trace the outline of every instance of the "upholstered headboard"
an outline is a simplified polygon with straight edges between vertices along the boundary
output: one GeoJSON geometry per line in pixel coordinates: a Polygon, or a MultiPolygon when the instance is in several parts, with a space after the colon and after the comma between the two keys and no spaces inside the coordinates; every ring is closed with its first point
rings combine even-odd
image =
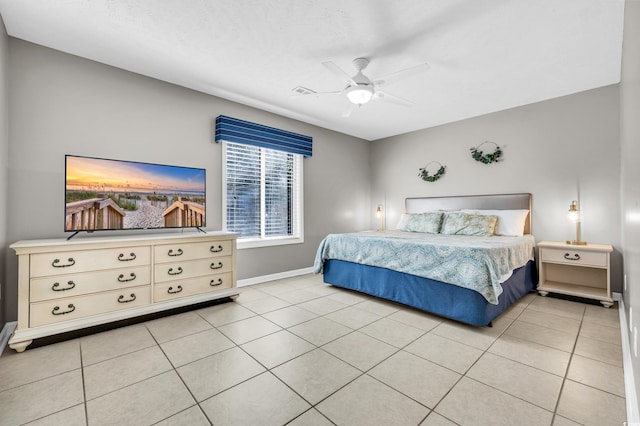
{"type": "Polygon", "coordinates": [[[524,234],[532,234],[532,216],[531,211],[532,195],[529,193],[520,193],[518,194],[504,194],[482,195],[460,196],[427,197],[419,198],[407,198],[405,201],[405,211],[408,213],[419,213],[427,211],[442,210],[479,209],[490,209],[505,210],[526,209],[530,211],[525,224],[524,234]]]}

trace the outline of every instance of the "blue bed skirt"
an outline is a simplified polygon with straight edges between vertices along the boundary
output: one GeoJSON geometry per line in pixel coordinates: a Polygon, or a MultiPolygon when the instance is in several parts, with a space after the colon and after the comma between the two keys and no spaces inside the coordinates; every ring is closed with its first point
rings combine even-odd
{"type": "Polygon", "coordinates": [[[534,289],[537,283],[537,272],[534,261],[514,271],[513,275],[502,285],[504,292],[499,296],[497,305],[490,304],[480,293],[461,287],[383,268],[358,264],[346,261],[329,259],[324,262],[324,282],[330,284],[390,300],[458,321],[477,326],[486,326],[507,308],[526,294],[534,289]]]}

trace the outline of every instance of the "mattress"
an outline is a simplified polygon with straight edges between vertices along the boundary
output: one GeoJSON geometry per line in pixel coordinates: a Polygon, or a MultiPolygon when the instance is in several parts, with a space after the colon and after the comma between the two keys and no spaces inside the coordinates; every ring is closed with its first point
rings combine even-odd
{"type": "Polygon", "coordinates": [[[373,267],[382,268],[457,286],[480,293],[488,303],[495,305],[499,303],[498,298],[504,291],[502,284],[512,273],[534,259],[535,240],[533,236],[511,237],[492,236],[488,237],[416,233],[399,231],[371,232],[366,232],[328,235],[321,243],[316,254],[314,265],[314,272],[319,273],[323,272],[324,263],[329,259],[339,260],[373,267]]]}

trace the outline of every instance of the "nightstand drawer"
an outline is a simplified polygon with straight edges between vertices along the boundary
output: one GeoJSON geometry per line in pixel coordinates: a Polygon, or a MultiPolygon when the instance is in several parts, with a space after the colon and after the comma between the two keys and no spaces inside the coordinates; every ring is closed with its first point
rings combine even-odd
{"type": "Polygon", "coordinates": [[[588,266],[606,268],[608,265],[608,254],[606,253],[581,250],[577,248],[569,246],[566,248],[541,248],[540,251],[541,260],[545,262],[550,262],[581,266],[588,266]]]}

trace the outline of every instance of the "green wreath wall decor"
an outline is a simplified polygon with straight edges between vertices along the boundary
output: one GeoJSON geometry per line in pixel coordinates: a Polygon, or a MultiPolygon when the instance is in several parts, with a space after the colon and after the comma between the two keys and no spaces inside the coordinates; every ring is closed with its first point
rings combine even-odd
{"type": "Polygon", "coordinates": [[[470,148],[472,158],[484,164],[490,164],[494,162],[498,162],[502,155],[502,150],[498,145],[493,142],[489,141],[485,141],[476,147],[470,148]],[[489,143],[495,145],[495,148],[493,152],[489,154],[483,154],[485,153],[479,149],[482,145],[489,143]]]}
{"type": "Polygon", "coordinates": [[[441,178],[445,174],[446,170],[446,166],[445,166],[440,163],[436,161],[431,161],[424,167],[419,169],[419,174],[417,175],[427,182],[434,182],[441,178]],[[429,175],[427,168],[432,164],[436,164],[440,166],[434,175],[429,175]]]}

